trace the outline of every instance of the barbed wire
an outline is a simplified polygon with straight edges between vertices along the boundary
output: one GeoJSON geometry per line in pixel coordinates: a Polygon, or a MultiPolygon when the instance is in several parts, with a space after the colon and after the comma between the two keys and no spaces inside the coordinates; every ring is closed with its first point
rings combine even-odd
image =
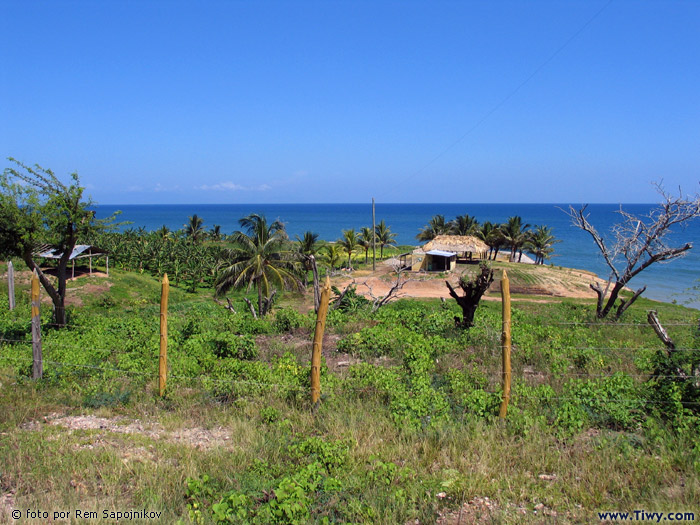
{"type": "MultiPolygon", "coordinates": [[[[623,402],[631,404],[638,404],[642,405],[646,404],[683,405],[700,406],[700,402],[692,402],[661,400],[638,397],[634,398],[630,397],[625,397],[607,398],[601,399],[596,396],[563,396],[559,395],[549,396],[545,394],[527,393],[521,393],[512,391],[509,399],[511,403],[520,399],[534,399],[542,401],[573,401],[577,402],[588,401],[594,401],[606,403],[613,402],[623,402]]],[[[357,387],[349,389],[365,393],[369,393],[383,396],[391,396],[391,392],[370,386],[364,387],[357,387]]],[[[497,390],[494,391],[481,389],[474,389],[489,395],[502,396],[502,390],[497,390]]],[[[342,391],[347,391],[346,387],[340,387],[342,391]]]]}
{"type": "MultiPolygon", "coordinates": [[[[525,350],[548,350],[552,349],[561,350],[585,350],[608,351],[642,352],[653,351],[666,351],[666,347],[662,345],[655,347],[641,347],[637,348],[633,347],[606,347],[584,346],[559,346],[555,345],[549,346],[519,346],[516,341],[512,344],[518,349],[525,350]]],[[[676,348],[671,352],[700,352],[700,349],[696,348],[676,348]]],[[[500,350],[503,346],[497,346],[496,348],[500,350]]]]}
{"type": "MultiPolygon", "coordinates": [[[[251,380],[239,379],[223,379],[213,378],[205,375],[197,376],[191,376],[175,375],[168,373],[167,378],[173,380],[196,381],[226,384],[237,383],[269,387],[304,388],[292,383],[271,383],[251,380]]],[[[157,370],[154,365],[154,370],[150,371],[142,371],[121,369],[99,365],[94,365],[74,363],[69,363],[47,360],[42,360],[42,364],[48,364],[66,367],[72,367],[96,370],[102,372],[115,372],[127,375],[148,376],[157,377],[157,370]]],[[[34,361],[32,356],[0,356],[0,362],[5,360],[18,361],[23,361],[28,364],[34,361]]]]}
{"type": "MultiPolygon", "coordinates": [[[[601,321],[599,322],[592,321],[588,322],[541,322],[533,326],[593,326],[606,327],[629,326],[636,327],[653,328],[653,326],[648,323],[631,323],[609,322],[601,321]]],[[[692,323],[664,323],[663,327],[671,326],[700,327],[697,322],[692,323]]]]}
{"type": "MultiPolygon", "coordinates": [[[[643,322],[588,321],[569,321],[565,322],[545,321],[538,320],[538,323],[527,323],[538,327],[555,326],[591,326],[604,328],[613,327],[633,327],[654,328],[651,324],[643,322]]],[[[197,312],[188,311],[189,305],[182,305],[175,307],[171,307],[168,313],[168,319],[187,320],[204,320],[208,319],[206,315],[195,315],[197,312]]],[[[667,322],[662,325],[665,327],[691,327],[700,328],[700,316],[696,322],[667,322]]],[[[68,323],[62,324],[51,322],[43,322],[42,326],[52,326],[62,328],[78,328],[82,326],[68,323]]],[[[150,308],[154,310],[153,321],[157,320],[159,317],[158,309],[160,304],[154,303],[141,305],[145,308],[150,308]]],[[[191,304],[195,306],[203,305],[221,307],[215,303],[203,303],[197,302],[191,304]]],[[[245,304],[240,304],[241,309],[240,312],[247,315],[248,309],[245,304]]],[[[496,328],[500,325],[495,325],[491,328],[496,328]]],[[[218,307],[213,309],[218,311],[218,307]]]]}
{"type": "MultiPolygon", "coordinates": [[[[511,402],[515,399],[534,399],[542,401],[569,401],[580,402],[589,400],[606,403],[613,402],[622,402],[630,404],[660,404],[669,405],[700,406],[700,402],[686,402],[654,399],[642,397],[628,397],[606,398],[601,399],[597,396],[550,396],[545,393],[523,393],[516,390],[511,392],[511,402]]],[[[274,383],[244,379],[233,379],[213,378],[205,375],[197,376],[191,376],[168,374],[168,379],[175,381],[198,381],[204,383],[256,386],[263,388],[280,388],[300,392],[309,391],[311,387],[292,383],[274,383]]],[[[155,381],[157,375],[156,370],[150,371],[140,371],[93,365],[52,361],[42,361],[47,364],[69,367],[76,367],[96,370],[102,372],[117,372],[125,375],[146,376],[151,375],[155,381]]],[[[383,396],[391,396],[391,392],[382,389],[371,385],[359,386],[345,384],[341,385],[333,385],[327,389],[321,390],[346,392],[351,391],[362,393],[372,393],[383,396]]],[[[692,376],[683,378],[670,375],[649,376],[648,379],[658,379],[667,378],[677,380],[700,381],[700,377],[692,376]]],[[[28,364],[34,361],[30,356],[0,356],[0,361],[7,360],[24,361],[28,364]]],[[[475,387],[472,391],[480,391],[490,395],[502,395],[502,390],[487,390],[475,387]]],[[[610,377],[614,374],[602,374],[586,377],[610,377]]],[[[648,377],[646,375],[637,377],[648,377]]]]}

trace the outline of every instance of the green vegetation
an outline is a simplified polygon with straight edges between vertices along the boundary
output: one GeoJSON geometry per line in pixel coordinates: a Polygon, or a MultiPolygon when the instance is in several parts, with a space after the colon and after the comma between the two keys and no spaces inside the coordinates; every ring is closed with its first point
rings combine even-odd
{"type": "Polygon", "coordinates": [[[674,227],[685,227],[688,222],[700,219],[700,192],[693,195],[684,194],[680,188],[678,195],[672,195],[664,190],[660,183],[655,183],[656,188],[662,199],[660,204],[646,215],[635,215],[620,208],[621,221],[611,228],[611,238],[600,234],[589,221],[585,206],[577,210],[571,205],[568,213],[572,220],[573,225],[589,233],[610,271],[610,276],[604,289],[598,284],[591,287],[597,294],[596,314],[599,319],[606,318],[613,308],[617,306],[614,318],[618,319],[637,299],[646,290],[646,286],[639,289],[630,297],[623,300],[618,296],[635,276],[654,264],[670,261],[683,256],[693,245],[685,241],[671,240],[669,235],[674,227]]]}
{"type": "Polygon", "coordinates": [[[68,327],[56,331],[49,318],[50,308],[42,307],[45,379],[31,382],[31,344],[26,272],[19,263],[18,308],[8,312],[5,281],[0,286],[0,491],[11,498],[11,508],[65,509],[144,508],[163,512],[162,523],[371,523],[434,523],[440,513],[464,511],[474,522],[477,510],[495,522],[542,522],[542,515],[557,515],[562,522],[589,523],[595,511],[641,508],[665,511],[693,510],[700,496],[699,397],[693,376],[699,357],[698,311],[640,299],[623,324],[597,321],[590,300],[513,301],[513,394],[505,425],[496,418],[500,397],[500,302],[482,301],[469,332],[455,327],[458,305],[438,301],[400,300],[375,311],[350,292],[344,305],[329,312],[321,380],[322,400],[314,415],[309,402],[309,362],[314,313],[302,313],[297,296],[290,296],[273,314],[256,320],[245,307],[242,291],[231,294],[236,314],[213,302],[211,292],[171,290],[169,324],[169,378],[166,398],[157,398],[159,282],[146,273],[115,269],[109,277],[74,281],[69,295],[83,304],[67,308],[68,327]],[[679,350],[670,357],[644,318],[648,308],[656,309],[679,350]],[[487,496],[492,504],[487,512],[469,503],[487,496]],[[678,367],[691,379],[679,379],[678,367]]]}
{"type": "Polygon", "coordinates": [[[416,237],[419,241],[429,241],[440,235],[475,236],[485,242],[489,248],[488,259],[495,260],[501,248],[508,248],[510,252],[510,261],[520,261],[524,250],[535,255],[534,264],[544,264],[545,260],[551,258],[554,252],[553,245],[559,242],[554,236],[552,228],[542,225],[530,229],[530,224],[523,224],[522,217],[518,216],[509,217],[506,223],[496,225],[486,220],[481,226],[475,217],[465,214],[447,222],[443,215],[436,215],[432,217],[427,225],[422,228],[416,237]]]}
{"type": "Polygon", "coordinates": [[[257,294],[257,315],[264,316],[270,309],[273,298],[271,294],[274,285],[284,289],[301,288],[301,282],[297,276],[300,271],[299,262],[288,248],[287,238],[283,223],[278,221],[268,224],[264,216],[252,214],[239,221],[245,232],[237,231],[231,236],[236,247],[229,252],[231,263],[219,271],[216,283],[216,293],[222,295],[231,289],[238,289],[255,287],[257,294]]]}
{"type": "Polygon", "coordinates": [[[60,325],[65,324],[66,269],[69,258],[79,238],[84,238],[103,228],[107,221],[95,220],[89,201],[85,201],[77,172],[71,175],[71,182],[67,185],[61,182],[50,169],[45,169],[38,165],[32,167],[10,158],[15,167],[6,168],[0,178],[0,257],[19,256],[30,269],[37,272],[41,283],[53,302],[55,322],[60,325]],[[55,253],[59,256],[56,270],[57,282],[50,280],[35,261],[35,251],[42,247],[55,249],[55,253]]]}

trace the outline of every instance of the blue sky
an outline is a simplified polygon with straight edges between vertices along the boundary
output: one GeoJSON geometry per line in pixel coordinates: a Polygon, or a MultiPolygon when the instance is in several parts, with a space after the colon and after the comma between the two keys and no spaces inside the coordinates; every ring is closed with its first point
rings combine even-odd
{"type": "Polygon", "coordinates": [[[383,202],[655,202],[651,181],[663,179],[666,187],[698,191],[700,167],[700,2],[667,0],[493,1],[470,2],[353,1],[293,2],[61,1],[3,0],[0,11],[0,155],[51,168],[61,176],[76,170],[97,203],[230,203],[365,202],[374,197],[383,202]]]}

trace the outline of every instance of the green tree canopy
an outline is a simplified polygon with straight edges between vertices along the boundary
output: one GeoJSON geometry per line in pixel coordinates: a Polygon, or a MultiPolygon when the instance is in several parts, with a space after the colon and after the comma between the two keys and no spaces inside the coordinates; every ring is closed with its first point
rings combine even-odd
{"type": "Polygon", "coordinates": [[[396,245],[396,241],[395,239],[397,235],[391,231],[390,227],[386,225],[384,219],[378,224],[376,226],[376,230],[375,230],[377,242],[379,243],[380,247],[380,259],[383,259],[383,250],[385,246],[390,245],[396,245]]]}
{"type": "Polygon", "coordinates": [[[349,269],[352,269],[352,253],[356,250],[360,243],[360,240],[354,228],[353,229],[343,230],[343,237],[336,242],[341,245],[348,255],[348,265],[349,269]]]}
{"type": "Polygon", "coordinates": [[[338,264],[342,255],[342,248],[340,245],[333,243],[324,246],[323,248],[325,251],[325,260],[329,265],[332,272],[335,268],[338,264]]]}
{"type": "Polygon", "coordinates": [[[552,228],[542,225],[538,226],[535,226],[535,230],[531,234],[527,243],[528,248],[535,256],[535,264],[544,264],[544,260],[550,258],[554,252],[553,245],[561,241],[554,237],[552,228]]]}
{"type": "Polygon", "coordinates": [[[261,316],[269,310],[263,307],[263,296],[269,300],[271,287],[275,285],[289,289],[301,289],[301,283],[297,275],[299,271],[299,263],[288,249],[287,237],[283,223],[276,221],[269,225],[264,215],[252,214],[243,218],[238,222],[245,231],[236,231],[230,237],[237,247],[229,251],[231,264],[221,269],[216,281],[216,291],[220,296],[232,288],[245,288],[249,290],[252,285],[256,288],[258,295],[258,311],[261,316]]]}
{"type": "Polygon", "coordinates": [[[501,228],[501,231],[506,245],[510,247],[511,251],[510,260],[514,262],[517,251],[522,250],[529,237],[529,224],[523,224],[521,216],[511,216],[501,228]]]}
{"type": "Polygon", "coordinates": [[[200,241],[204,237],[206,233],[203,226],[203,219],[196,214],[188,218],[188,222],[184,225],[185,231],[186,236],[190,238],[192,242],[196,243],[200,241]]]}
{"type": "Polygon", "coordinates": [[[458,216],[453,220],[448,223],[450,229],[450,233],[454,235],[458,235],[462,236],[473,235],[479,230],[479,224],[475,217],[466,214],[464,215],[458,216]]]}
{"type": "Polygon", "coordinates": [[[422,228],[420,232],[416,236],[417,240],[422,241],[429,241],[440,235],[449,234],[450,230],[450,226],[448,222],[446,222],[444,215],[439,215],[439,214],[432,217],[427,225],[422,228]]]}
{"type": "Polygon", "coordinates": [[[373,233],[372,228],[368,227],[361,227],[359,235],[359,243],[362,248],[364,248],[365,254],[365,264],[369,263],[368,262],[368,250],[372,247],[373,237],[373,233]]]}
{"type": "Polygon", "coordinates": [[[71,181],[68,185],[60,181],[50,169],[45,169],[38,165],[28,166],[10,157],[13,166],[5,169],[0,179],[0,256],[17,256],[22,258],[31,271],[36,271],[43,286],[54,304],[54,318],[57,325],[65,325],[66,268],[72,252],[78,241],[87,237],[110,222],[114,217],[104,220],[96,220],[91,201],[82,199],[84,190],[76,173],[71,174],[71,181]],[[44,274],[35,259],[34,253],[41,245],[50,245],[58,255],[57,286],[44,274]]]}

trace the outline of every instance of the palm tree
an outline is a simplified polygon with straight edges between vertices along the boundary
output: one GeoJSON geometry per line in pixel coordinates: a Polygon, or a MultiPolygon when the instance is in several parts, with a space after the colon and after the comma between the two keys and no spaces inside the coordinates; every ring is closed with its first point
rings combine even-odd
{"type": "Polygon", "coordinates": [[[348,266],[352,271],[352,253],[355,251],[359,244],[359,239],[356,232],[354,228],[353,229],[343,230],[343,237],[336,242],[342,247],[343,247],[348,255],[348,266]]]}
{"type": "Polygon", "coordinates": [[[298,264],[287,250],[287,236],[283,224],[278,220],[269,225],[264,215],[252,214],[238,220],[244,231],[237,231],[232,234],[232,240],[238,246],[229,251],[232,263],[228,266],[221,269],[215,283],[217,295],[225,294],[231,288],[244,288],[248,291],[252,285],[256,288],[258,296],[258,311],[261,316],[267,312],[267,308],[263,309],[263,295],[269,300],[270,285],[277,285],[281,287],[301,289],[301,283],[297,276],[298,264]]]}
{"type": "Polygon", "coordinates": [[[332,243],[324,246],[325,250],[325,257],[330,266],[332,272],[340,260],[342,255],[341,248],[338,244],[332,243]]]}
{"type": "Polygon", "coordinates": [[[523,224],[521,216],[513,216],[508,218],[507,223],[503,225],[502,230],[504,241],[511,249],[510,261],[514,261],[516,252],[520,250],[522,254],[522,249],[528,238],[529,232],[526,230],[531,226],[528,224],[523,224]]]}
{"type": "Polygon", "coordinates": [[[475,217],[466,214],[464,215],[458,216],[453,220],[448,223],[450,229],[450,233],[454,235],[460,235],[462,236],[473,235],[477,232],[479,227],[478,222],[475,217]]]}
{"type": "Polygon", "coordinates": [[[386,225],[383,219],[376,227],[375,231],[377,240],[380,246],[380,261],[383,257],[383,248],[388,245],[396,245],[396,239],[397,234],[391,232],[390,228],[386,225]]]}
{"type": "Polygon", "coordinates": [[[368,251],[372,246],[373,239],[373,235],[372,228],[368,227],[361,227],[359,235],[359,242],[360,246],[364,248],[365,252],[365,264],[369,263],[368,262],[368,251]]]}
{"type": "Polygon", "coordinates": [[[205,232],[203,225],[203,219],[194,214],[188,218],[188,223],[184,225],[185,231],[186,236],[190,237],[191,241],[194,243],[198,242],[204,236],[205,232]]]}
{"type": "Polygon", "coordinates": [[[555,238],[552,233],[552,228],[545,226],[535,226],[535,230],[532,232],[528,243],[530,251],[535,255],[535,264],[544,264],[544,260],[550,258],[554,251],[553,245],[561,241],[555,238]]]}
{"type": "Polygon", "coordinates": [[[498,224],[494,224],[489,221],[485,221],[476,233],[476,236],[485,242],[489,247],[489,259],[496,260],[497,254],[504,242],[502,230],[502,225],[498,224]]]}
{"type": "Polygon", "coordinates": [[[163,225],[155,232],[157,236],[160,240],[164,241],[170,238],[170,229],[165,225],[163,225]]]}
{"type": "Polygon", "coordinates": [[[215,223],[209,232],[209,234],[212,240],[219,241],[221,238],[221,226],[215,223]]]}
{"type": "Polygon", "coordinates": [[[449,225],[445,220],[444,215],[436,215],[431,218],[429,222],[415,237],[420,241],[429,241],[440,235],[448,234],[450,229],[449,225]]]}
{"type": "Polygon", "coordinates": [[[297,244],[298,242],[297,249],[298,253],[306,256],[311,255],[315,255],[317,251],[316,248],[316,244],[318,240],[319,234],[311,231],[305,231],[302,237],[296,236],[297,244]]]}
{"type": "Polygon", "coordinates": [[[309,270],[313,270],[312,259],[317,252],[316,245],[319,235],[319,234],[309,231],[305,231],[302,237],[296,236],[297,243],[296,248],[297,254],[304,266],[303,283],[305,288],[308,284],[307,273],[309,270]]]}
{"type": "Polygon", "coordinates": [[[315,256],[317,252],[316,244],[319,236],[320,235],[311,231],[306,231],[301,238],[297,235],[297,254],[304,266],[303,279],[303,285],[305,289],[308,284],[308,271],[312,270],[314,289],[314,303],[315,309],[317,312],[320,301],[320,291],[317,266],[315,256]]]}

